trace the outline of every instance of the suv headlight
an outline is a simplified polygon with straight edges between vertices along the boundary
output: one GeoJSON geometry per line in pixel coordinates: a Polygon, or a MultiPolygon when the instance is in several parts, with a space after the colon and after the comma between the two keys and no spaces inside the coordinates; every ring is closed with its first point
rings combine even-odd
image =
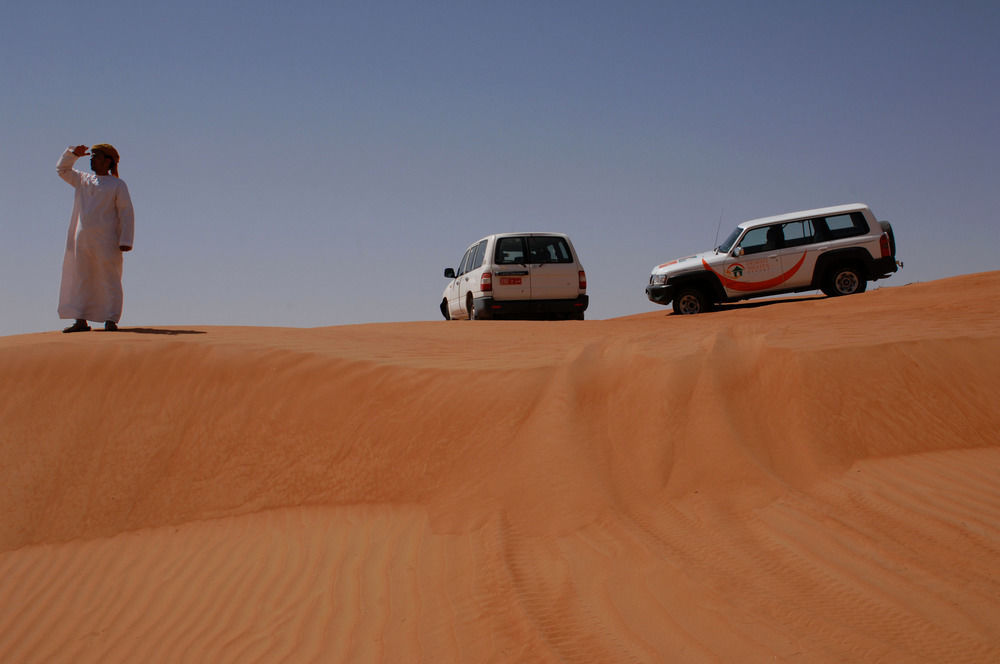
{"type": "Polygon", "coordinates": [[[653,274],[650,278],[650,285],[662,285],[666,284],[667,280],[667,275],[663,274],[653,274]]]}

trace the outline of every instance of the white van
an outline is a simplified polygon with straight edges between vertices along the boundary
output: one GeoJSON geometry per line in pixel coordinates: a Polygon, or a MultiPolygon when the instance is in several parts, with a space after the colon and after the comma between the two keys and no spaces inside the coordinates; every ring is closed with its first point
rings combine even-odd
{"type": "Polygon", "coordinates": [[[445,319],[554,318],[583,320],[588,304],[586,275],[568,235],[554,233],[507,233],[487,236],[468,247],[457,269],[444,269],[444,276],[450,280],[443,293],[440,308],[445,319]]]}

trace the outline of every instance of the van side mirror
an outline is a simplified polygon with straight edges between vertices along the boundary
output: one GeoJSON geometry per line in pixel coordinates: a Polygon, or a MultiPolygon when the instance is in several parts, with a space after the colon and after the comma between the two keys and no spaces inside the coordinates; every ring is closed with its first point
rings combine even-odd
{"type": "Polygon", "coordinates": [[[733,255],[736,257],[742,256],[744,252],[743,247],[741,246],[737,246],[733,251],[733,255]]]}
{"type": "Polygon", "coordinates": [[[454,277],[455,279],[455,272],[453,268],[446,268],[444,271],[444,277],[453,279],[454,277]]]}

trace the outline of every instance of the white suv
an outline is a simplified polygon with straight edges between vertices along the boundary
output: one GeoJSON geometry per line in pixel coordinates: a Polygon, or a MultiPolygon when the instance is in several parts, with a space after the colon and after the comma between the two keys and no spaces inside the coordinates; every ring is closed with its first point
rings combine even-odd
{"type": "Polygon", "coordinates": [[[570,240],[566,235],[554,233],[507,233],[488,236],[469,246],[457,268],[444,269],[444,276],[450,280],[443,293],[440,308],[445,319],[475,319],[557,317],[583,320],[588,304],[586,275],[570,240]]]}
{"type": "Polygon", "coordinates": [[[877,221],[868,207],[862,204],[852,204],[797,212],[743,222],[715,250],[675,260],[656,266],[652,271],[646,293],[651,301],[664,305],[673,303],[674,312],[681,314],[693,314],[710,310],[714,304],[782,293],[821,290],[830,297],[864,292],[867,282],[888,277],[897,270],[895,239],[890,223],[877,221]]]}

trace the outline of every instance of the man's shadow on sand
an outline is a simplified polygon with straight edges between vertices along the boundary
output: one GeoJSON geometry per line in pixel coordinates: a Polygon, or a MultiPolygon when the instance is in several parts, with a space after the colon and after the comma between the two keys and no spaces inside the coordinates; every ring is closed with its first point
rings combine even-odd
{"type": "Polygon", "coordinates": [[[169,329],[147,328],[127,328],[119,327],[117,332],[122,333],[152,334],[165,335],[178,335],[201,334],[205,334],[208,332],[201,330],[187,330],[169,329]]]}

